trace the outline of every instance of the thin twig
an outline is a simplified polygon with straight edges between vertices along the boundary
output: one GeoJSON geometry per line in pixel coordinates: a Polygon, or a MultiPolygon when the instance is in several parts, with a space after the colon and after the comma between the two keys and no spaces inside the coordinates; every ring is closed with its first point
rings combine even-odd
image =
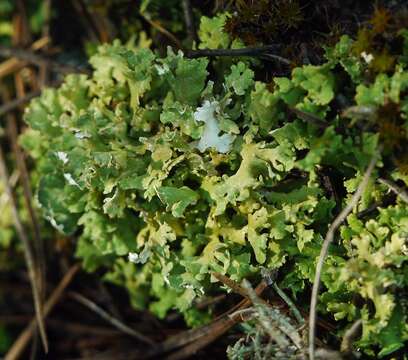
{"type": "MultiPolygon", "coordinates": [[[[12,189],[15,187],[19,179],[20,175],[18,171],[19,170],[14,170],[9,179],[9,183],[12,189]]],[[[6,206],[8,206],[8,201],[9,199],[7,194],[3,192],[0,196],[0,214],[3,213],[5,205],[6,206]]],[[[2,289],[4,290],[4,288],[2,285],[2,289]]]]}
{"type": "Polygon", "coordinates": [[[272,44],[261,47],[251,47],[236,49],[208,49],[186,50],[185,53],[186,57],[190,58],[211,57],[215,57],[219,56],[224,57],[238,57],[242,56],[259,57],[266,57],[270,59],[276,60],[286,65],[290,65],[291,61],[287,59],[275,54],[269,53],[272,51],[276,51],[279,47],[279,45],[272,44]]]}
{"type": "Polygon", "coordinates": [[[238,310],[229,315],[229,317],[233,319],[239,317],[243,323],[251,320],[252,319],[256,316],[256,311],[254,307],[248,307],[250,308],[240,309],[238,310]]]}
{"type": "MultiPolygon", "coordinates": [[[[278,342],[282,345],[282,343],[273,336],[279,336],[282,340],[282,335],[279,331],[292,341],[292,342],[299,350],[303,348],[303,342],[298,331],[288,318],[282,315],[279,309],[273,307],[269,304],[264,302],[254,291],[248,281],[244,280],[243,285],[248,291],[249,296],[257,311],[257,319],[266,332],[268,333],[273,341],[278,342]]],[[[283,346],[284,349],[287,346],[283,346]]]]}
{"type": "Polygon", "coordinates": [[[259,315],[257,318],[260,324],[264,329],[272,340],[277,344],[280,349],[286,349],[290,344],[288,340],[285,336],[286,335],[288,336],[288,334],[284,333],[280,327],[275,326],[274,322],[268,317],[262,303],[258,297],[255,293],[250,284],[246,279],[242,283],[244,287],[247,291],[251,301],[257,310],[259,315]]]}
{"type": "Polygon", "coordinates": [[[344,360],[343,356],[342,355],[339,351],[336,351],[328,349],[322,347],[316,350],[316,358],[319,360],[344,360]]]}
{"type": "Polygon", "coordinates": [[[288,66],[292,65],[290,60],[285,58],[282,56],[275,54],[266,53],[261,55],[260,56],[260,57],[266,60],[270,60],[274,61],[279,62],[288,66]]]}
{"type": "Polygon", "coordinates": [[[371,214],[377,210],[378,208],[383,206],[385,202],[384,203],[384,199],[375,202],[366,208],[356,214],[356,216],[358,219],[362,219],[367,216],[371,214]]]}
{"type": "Polygon", "coordinates": [[[14,45],[22,43],[24,46],[31,42],[32,37],[26,6],[26,1],[22,0],[15,0],[16,11],[13,14],[13,32],[11,38],[13,46],[14,45]]]}
{"type": "MultiPolygon", "coordinates": [[[[204,327],[207,331],[199,336],[197,340],[189,344],[183,348],[166,357],[167,360],[180,360],[189,358],[198,351],[211,343],[224,334],[235,325],[243,320],[240,311],[245,309],[250,306],[251,303],[249,299],[244,299],[238,309],[235,307],[222,317],[211,325],[204,327]]],[[[267,286],[263,280],[254,291],[259,296],[267,286]]]]}
{"type": "Polygon", "coordinates": [[[38,326],[43,344],[45,352],[48,352],[48,343],[44,321],[44,314],[41,302],[41,298],[37,282],[37,277],[36,264],[35,260],[29,239],[20,217],[17,204],[15,199],[14,194],[9,182],[9,177],[4,155],[0,145],[0,177],[4,179],[5,191],[8,195],[16,231],[23,246],[25,259],[27,266],[29,276],[33,294],[34,305],[38,326]]]}
{"type": "MultiPolygon", "coordinates": [[[[11,58],[1,63],[0,64],[0,79],[5,76],[10,74],[13,73],[28,64],[27,63],[27,62],[20,60],[16,58],[11,58]]],[[[31,46],[31,51],[35,51],[39,50],[48,46],[50,42],[50,38],[48,37],[43,37],[35,41],[31,46]]]]}
{"type": "Polygon", "coordinates": [[[302,316],[297,308],[290,298],[281,290],[275,282],[273,282],[272,286],[278,294],[286,303],[289,307],[293,313],[293,314],[297,320],[300,325],[303,325],[305,322],[304,318],[302,316]]]}
{"type": "Polygon", "coordinates": [[[239,284],[235,281],[226,276],[216,272],[212,274],[215,278],[228,287],[233,291],[238,294],[244,297],[248,297],[248,292],[239,284]]]}
{"type": "MultiPolygon", "coordinates": [[[[53,292],[45,303],[44,310],[44,318],[46,318],[58,302],[67,286],[70,284],[74,276],[81,267],[77,264],[69,269],[53,292]]],[[[27,326],[14,343],[5,356],[4,360],[14,360],[18,359],[23,352],[27,345],[36,327],[36,322],[34,318],[27,326]]]]}
{"type": "Polygon", "coordinates": [[[342,353],[351,353],[353,349],[352,350],[352,345],[354,340],[358,335],[358,334],[361,330],[362,324],[362,320],[360,319],[356,321],[355,321],[350,328],[346,331],[342,341],[341,343],[341,347],[340,348],[342,353]]]}
{"type": "MultiPolygon", "coordinates": [[[[52,39],[50,38],[51,30],[51,21],[52,5],[51,0],[44,0],[44,6],[43,4],[44,12],[44,18],[45,20],[42,27],[42,33],[43,37],[46,37],[52,39]]],[[[48,70],[47,66],[44,65],[40,67],[39,72],[39,87],[45,87],[47,84],[49,79],[48,78],[49,73],[48,70]]],[[[48,43],[43,49],[47,51],[49,47],[48,43]]]]}
{"type": "Polygon", "coordinates": [[[40,89],[29,93],[23,97],[10,101],[6,103],[0,107],[0,117],[9,112],[24,104],[25,104],[35,97],[39,96],[41,93],[40,89]]]}
{"type": "Polygon", "coordinates": [[[231,327],[235,325],[241,321],[241,315],[239,314],[234,318],[231,317],[222,322],[220,321],[215,324],[211,329],[211,331],[206,336],[202,336],[195,341],[166,357],[167,360],[180,360],[189,358],[199,350],[205,347],[226,333],[231,327]]]}
{"type": "MultiPolygon", "coordinates": [[[[46,294],[46,269],[44,243],[41,234],[41,229],[36,214],[32,205],[32,195],[29,176],[24,157],[24,155],[18,143],[17,119],[12,111],[6,114],[8,132],[15,159],[15,162],[20,174],[20,181],[23,191],[23,195],[31,224],[33,232],[33,237],[30,241],[35,262],[36,278],[36,284],[38,288],[40,306],[43,307],[46,294]]],[[[38,338],[37,329],[36,329],[33,343],[31,349],[30,359],[35,359],[38,347],[38,338]]],[[[23,94],[24,94],[24,83],[19,73],[15,73],[15,78],[16,82],[21,82],[23,94]]],[[[9,98],[9,94],[8,90],[5,86],[2,91],[4,95],[3,98],[7,101],[9,98]]],[[[19,93],[19,89],[16,85],[16,92],[19,93]]]]}
{"type": "Polygon", "coordinates": [[[408,203],[408,194],[407,192],[392,181],[384,178],[378,178],[378,182],[385,185],[393,192],[398,196],[404,201],[407,203],[408,203]]]}
{"type": "Polygon", "coordinates": [[[369,181],[372,172],[377,162],[379,152],[376,152],[372,157],[362,180],[350,201],[347,205],[334,220],[331,224],[328,230],[324,241],[321,250],[317,263],[311,298],[309,320],[309,360],[315,360],[315,342],[316,320],[316,310],[320,285],[322,269],[327,255],[329,246],[333,242],[334,235],[339,226],[343,223],[349,214],[357,204],[365,189],[369,181]]]}
{"type": "Polygon", "coordinates": [[[102,318],[107,321],[116,328],[121,331],[137,339],[142,342],[150,345],[154,345],[154,342],[152,340],[136,331],[112,316],[99,306],[97,304],[80,294],[75,292],[72,292],[68,295],[72,298],[97,314],[102,318]]]}
{"type": "Polygon", "coordinates": [[[220,295],[213,297],[205,298],[202,300],[196,303],[196,305],[195,305],[197,309],[203,309],[211,305],[217,304],[218,303],[226,298],[226,294],[220,294],[220,295]]]}
{"type": "Polygon", "coordinates": [[[194,23],[194,19],[193,12],[190,0],[182,0],[182,4],[187,33],[190,44],[191,44],[197,39],[195,26],[194,23]]]}
{"type": "Polygon", "coordinates": [[[94,326],[81,323],[73,322],[66,321],[66,319],[55,319],[51,318],[47,320],[47,324],[49,328],[56,329],[60,331],[62,330],[68,333],[86,335],[92,334],[94,336],[117,336],[115,335],[123,336],[119,330],[108,327],[94,326]]]}
{"type": "MultiPolygon", "coordinates": [[[[168,359],[183,359],[196,352],[221,336],[233,326],[243,319],[239,316],[231,316],[237,312],[237,311],[245,309],[250,306],[251,303],[249,299],[245,298],[240,302],[225,313],[213,320],[210,324],[194,329],[189,330],[171,337],[161,343],[156,345],[151,351],[147,352],[143,358],[147,359],[161,355],[177,348],[184,347],[170,356],[168,359]]],[[[265,281],[263,281],[254,289],[258,296],[266,289],[267,285],[265,281]]]]}
{"type": "Polygon", "coordinates": [[[107,306],[109,311],[118,319],[123,322],[123,317],[117,307],[112,296],[106,287],[104,283],[100,282],[98,282],[98,286],[100,290],[101,296],[101,302],[107,306]]]}
{"type": "Polygon", "coordinates": [[[42,29],[42,36],[45,37],[49,37],[50,35],[51,14],[51,0],[45,0],[44,3],[44,18],[45,20],[42,29]]]}
{"type": "Polygon", "coordinates": [[[98,29],[85,3],[81,0],[71,0],[71,2],[75,10],[79,16],[79,19],[86,30],[88,34],[89,38],[89,40],[93,42],[100,43],[101,41],[98,29]]]}
{"type": "MultiPolygon", "coordinates": [[[[181,350],[177,351],[168,358],[174,359],[182,359],[187,357],[210,343],[221,336],[233,326],[241,320],[240,316],[232,317],[232,314],[228,314],[211,324],[192,331],[190,331],[180,334],[180,336],[173,337],[165,341],[162,345],[165,345],[161,348],[164,352],[184,346],[181,350]]],[[[247,300],[246,306],[238,310],[241,310],[250,304],[247,300]]]]}
{"type": "Polygon", "coordinates": [[[47,66],[57,72],[62,74],[77,73],[85,73],[89,74],[89,71],[86,69],[78,68],[78,67],[60,63],[47,58],[41,55],[39,55],[30,50],[18,48],[13,48],[0,45],[0,57],[8,57],[17,58],[26,62],[34,64],[38,66],[47,66]]]}
{"type": "MultiPolygon", "coordinates": [[[[249,300],[251,299],[247,289],[246,289],[234,280],[224,275],[215,272],[211,274],[215,277],[226,286],[228,287],[234,292],[249,300]]],[[[267,306],[269,306],[269,304],[264,300],[260,298],[259,297],[259,301],[263,303],[267,306]]]]}
{"type": "Polygon", "coordinates": [[[183,47],[181,43],[177,38],[176,36],[166,29],[159,23],[158,22],[151,19],[150,18],[148,14],[140,13],[139,13],[141,17],[153,27],[165,36],[172,41],[177,48],[182,49],[183,47]]]}
{"type": "MultiPolygon", "coordinates": [[[[32,225],[34,238],[34,244],[33,248],[35,252],[35,259],[38,266],[38,283],[41,302],[42,303],[45,297],[45,284],[46,272],[45,257],[44,242],[41,235],[40,225],[33,207],[32,202],[33,195],[31,189],[29,176],[23,153],[18,143],[17,118],[11,113],[7,113],[7,121],[10,139],[20,177],[21,184],[23,189],[23,193],[26,205],[32,225]]],[[[8,100],[9,96],[7,89],[3,89],[4,100],[8,100]]]]}
{"type": "Polygon", "coordinates": [[[329,124],[321,119],[315,115],[298,109],[293,107],[288,107],[289,111],[293,113],[300,118],[300,119],[313,124],[319,127],[320,128],[325,129],[329,124]]]}

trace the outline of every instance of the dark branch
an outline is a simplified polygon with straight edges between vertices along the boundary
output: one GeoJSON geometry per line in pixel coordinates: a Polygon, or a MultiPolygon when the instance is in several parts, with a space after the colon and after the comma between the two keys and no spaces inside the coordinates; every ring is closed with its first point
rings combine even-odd
{"type": "Polygon", "coordinates": [[[383,178],[379,178],[378,181],[382,184],[386,185],[389,189],[397,195],[404,201],[407,203],[408,203],[408,194],[406,190],[400,187],[392,181],[388,179],[383,178]]]}
{"type": "Polygon", "coordinates": [[[9,112],[15,109],[21,105],[25,104],[35,97],[39,96],[41,92],[42,91],[37,90],[32,92],[31,92],[26,95],[23,97],[10,101],[6,103],[2,106],[0,108],[0,117],[9,112]]]}
{"type": "Polygon", "coordinates": [[[186,57],[190,58],[209,57],[215,57],[219,56],[226,57],[238,57],[243,56],[258,57],[262,57],[268,59],[276,60],[286,65],[290,65],[291,61],[287,59],[275,54],[269,53],[272,51],[276,51],[279,47],[279,45],[269,45],[261,47],[251,47],[236,49],[209,49],[187,50],[186,53],[186,57]]]}
{"type": "Polygon", "coordinates": [[[108,313],[94,302],[85,297],[79,293],[72,292],[68,295],[72,298],[97,314],[102,318],[108,322],[119,330],[133,337],[146,344],[150,345],[154,345],[153,341],[144,335],[136,331],[108,313]]]}
{"type": "Polygon", "coordinates": [[[289,107],[289,111],[296,115],[296,116],[302,120],[313,124],[319,127],[320,128],[325,129],[328,125],[328,123],[327,123],[315,115],[298,109],[293,107],[289,107]]]}

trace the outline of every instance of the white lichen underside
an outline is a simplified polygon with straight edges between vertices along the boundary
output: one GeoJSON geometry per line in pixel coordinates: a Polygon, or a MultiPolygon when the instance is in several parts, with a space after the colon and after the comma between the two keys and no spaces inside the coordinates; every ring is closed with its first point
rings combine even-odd
{"type": "Polygon", "coordinates": [[[215,116],[218,106],[218,101],[213,101],[211,102],[207,100],[203,103],[202,107],[198,107],[194,115],[195,122],[196,121],[205,123],[203,133],[196,147],[202,152],[209,148],[215,148],[218,152],[223,153],[227,153],[230,149],[232,143],[234,139],[232,135],[228,134],[219,135],[220,129],[217,120],[215,116]]]}

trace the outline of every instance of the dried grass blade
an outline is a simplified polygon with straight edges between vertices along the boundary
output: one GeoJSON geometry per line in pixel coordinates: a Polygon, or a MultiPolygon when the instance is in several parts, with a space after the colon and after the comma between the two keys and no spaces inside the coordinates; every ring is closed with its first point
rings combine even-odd
{"type": "Polygon", "coordinates": [[[27,264],[28,272],[32,289],[37,322],[45,352],[48,352],[48,342],[45,328],[43,312],[40,293],[37,282],[37,276],[35,260],[28,236],[23,225],[18,211],[12,188],[10,187],[8,172],[3,151],[0,146],[0,177],[3,179],[6,191],[10,202],[13,219],[17,234],[21,241],[23,246],[25,259],[27,264]]]}

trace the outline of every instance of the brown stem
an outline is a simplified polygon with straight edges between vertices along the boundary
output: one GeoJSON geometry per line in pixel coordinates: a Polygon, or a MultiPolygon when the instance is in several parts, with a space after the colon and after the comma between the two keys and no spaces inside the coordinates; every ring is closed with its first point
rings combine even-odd
{"type": "MultiPolygon", "coordinates": [[[[0,78],[2,78],[17,71],[28,64],[26,62],[16,58],[10,58],[0,64],[0,78]]],[[[33,42],[30,48],[31,50],[36,51],[45,48],[49,45],[50,41],[50,37],[43,37],[33,42]]]]}
{"type": "Polygon", "coordinates": [[[133,337],[146,344],[150,345],[154,345],[154,342],[150,339],[142,334],[136,331],[112,316],[99,306],[97,304],[80,294],[75,292],[72,292],[68,295],[72,298],[97,314],[102,318],[107,321],[116,328],[125,333],[133,337]]]}
{"type": "MultiPolygon", "coordinates": [[[[196,329],[188,330],[180,334],[173,336],[158,344],[150,351],[145,354],[144,359],[149,359],[163,354],[175,349],[182,347],[183,348],[171,355],[169,358],[176,359],[182,359],[187,357],[215,340],[221,336],[233,326],[243,319],[239,316],[232,317],[231,315],[250,306],[251,303],[249,299],[244,299],[222,315],[215,319],[209,324],[196,329]]],[[[255,291],[259,296],[265,290],[267,286],[263,280],[255,289],[255,291]]]]}
{"type": "MultiPolygon", "coordinates": [[[[73,265],[65,275],[46,302],[44,308],[44,318],[46,318],[58,302],[63,294],[65,289],[71,282],[75,274],[79,271],[80,267],[77,263],[76,265],[73,265]]],[[[25,349],[36,328],[36,322],[34,318],[27,326],[14,343],[9,350],[5,356],[4,360],[14,360],[18,359],[25,349]]]]}
{"type": "Polygon", "coordinates": [[[183,10],[186,27],[188,38],[191,45],[196,39],[197,41],[196,31],[194,23],[194,19],[193,12],[190,0],[183,0],[182,3],[183,10]]]}
{"type": "MultiPolygon", "coordinates": [[[[33,195],[31,189],[29,175],[25,160],[24,155],[18,143],[17,118],[11,113],[7,113],[7,122],[10,140],[15,157],[17,168],[20,174],[20,181],[23,189],[23,193],[26,205],[30,218],[34,236],[34,243],[33,247],[35,254],[35,259],[38,266],[38,283],[41,302],[43,302],[45,295],[45,281],[46,273],[45,256],[44,243],[41,234],[40,225],[33,207],[32,202],[33,195]]],[[[8,101],[9,95],[7,89],[3,89],[4,99],[8,101]]]]}
{"type": "Polygon", "coordinates": [[[38,326],[45,350],[46,353],[48,350],[48,343],[44,321],[44,314],[41,302],[41,298],[37,282],[37,274],[36,263],[32,248],[27,234],[19,214],[17,205],[13,191],[10,185],[8,171],[2,149],[0,146],[0,177],[3,178],[6,193],[9,199],[15,227],[18,236],[23,246],[25,259],[27,266],[29,276],[33,294],[34,304],[38,326]]]}
{"type": "Polygon", "coordinates": [[[0,107],[0,117],[9,112],[24,104],[25,104],[35,97],[39,96],[41,93],[40,89],[29,93],[23,97],[15,99],[6,103],[0,107]]]}
{"type": "Polygon", "coordinates": [[[12,57],[34,64],[38,66],[46,66],[57,72],[62,74],[77,73],[83,73],[90,74],[89,70],[85,69],[81,69],[77,67],[60,63],[49,59],[48,58],[34,53],[30,50],[19,48],[13,48],[0,45],[0,56],[8,58],[8,57],[12,57]]]}

